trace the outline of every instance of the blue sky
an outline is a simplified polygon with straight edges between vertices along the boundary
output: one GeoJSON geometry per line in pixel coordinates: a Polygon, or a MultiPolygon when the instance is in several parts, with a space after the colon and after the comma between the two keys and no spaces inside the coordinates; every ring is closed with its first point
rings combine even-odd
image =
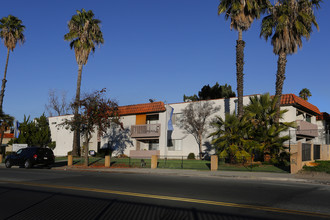
{"type": "MultiPolygon", "coordinates": [[[[82,92],[89,92],[106,88],[108,97],[116,99],[120,106],[147,102],[151,98],[168,103],[181,102],[184,94],[189,95],[196,94],[205,84],[231,84],[236,93],[235,46],[238,32],[229,29],[229,21],[225,21],[224,17],[217,15],[218,0],[169,0],[165,1],[153,0],[103,0],[88,1],[84,0],[57,1],[33,0],[4,1],[0,8],[0,18],[11,14],[21,19],[26,27],[25,35],[26,41],[23,46],[18,46],[10,56],[3,110],[21,121],[25,115],[38,118],[45,110],[49,89],[55,89],[60,92],[67,91],[69,99],[73,98],[76,90],[77,66],[74,55],[74,51],[70,50],[69,42],[64,41],[63,36],[68,32],[67,23],[77,9],[93,10],[96,18],[101,20],[105,43],[92,54],[83,70],[82,79],[82,92]]],[[[325,0],[320,10],[316,14],[321,31],[314,30],[310,40],[303,42],[303,47],[298,53],[288,57],[283,93],[291,93],[298,94],[301,89],[307,87],[314,95],[308,100],[322,111],[330,112],[330,44],[328,43],[330,34],[330,9],[329,2],[325,0]]],[[[273,53],[271,43],[259,38],[260,28],[260,21],[255,21],[251,29],[243,34],[245,42],[244,95],[267,93],[275,94],[275,77],[277,66],[277,58],[273,53]]],[[[0,77],[2,80],[7,50],[1,41],[0,48],[0,77]]]]}

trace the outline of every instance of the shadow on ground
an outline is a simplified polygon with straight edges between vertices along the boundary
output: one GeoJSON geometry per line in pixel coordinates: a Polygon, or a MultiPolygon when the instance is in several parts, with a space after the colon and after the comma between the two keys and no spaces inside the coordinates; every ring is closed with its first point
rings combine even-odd
{"type": "Polygon", "coordinates": [[[219,212],[213,212],[198,210],[194,208],[181,208],[136,202],[131,202],[118,199],[107,199],[81,196],[55,192],[36,190],[24,189],[16,187],[0,187],[0,197],[1,195],[0,208],[7,211],[1,213],[1,219],[15,220],[18,219],[79,219],[114,219],[118,220],[123,219],[164,220],[183,219],[189,220],[220,219],[218,220],[226,219],[239,220],[266,219],[246,216],[243,213],[237,214],[231,214],[219,212]]]}

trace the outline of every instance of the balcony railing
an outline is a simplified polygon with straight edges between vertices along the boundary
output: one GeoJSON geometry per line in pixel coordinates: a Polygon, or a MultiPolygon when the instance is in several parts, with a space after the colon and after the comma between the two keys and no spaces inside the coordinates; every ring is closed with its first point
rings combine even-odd
{"type": "Polygon", "coordinates": [[[296,134],[299,135],[313,137],[318,137],[318,126],[315,124],[310,123],[305,121],[299,120],[297,120],[297,129],[296,134]]]}
{"type": "Polygon", "coordinates": [[[155,137],[159,137],[160,135],[160,124],[145,124],[141,125],[132,125],[131,128],[131,137],[134,138],[142,138],[155,137]]]}

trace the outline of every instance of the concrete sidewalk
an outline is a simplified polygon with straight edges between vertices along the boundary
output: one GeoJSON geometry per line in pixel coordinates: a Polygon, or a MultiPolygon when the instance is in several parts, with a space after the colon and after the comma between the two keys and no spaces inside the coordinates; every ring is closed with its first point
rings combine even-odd
{"type": "Polygon", "coordinates": [[[247,172],[231,171],[217,171],[199,170],[177,169],[166,169],[160,168],[156,169],[144,168],[86,168],[74,166],[71,167],[66,166],[62,167],[54,167],[51,169],[58,170],[74,171],[97,172],[122,173],[144,174],[159,175],[184,176],[200,177],[211,178],[233,178],[251,180],[278,181],[284,181],[310,183],[318,183],[330,185],[330,174],[325,173],[309,172],[302,172],[297,174],[283,173],[261,172],[253,172],[245,171],[247,172]]]}
{"type": "MultiPolygon", "coordinates": [[[[120,168],[88,167],[89,168],[78,166],[60,166],[58,167],[51,167],[52,170],[70,171],[91,172],[123,173],[151,175],[160,175],[183,176],[199,177],[210,178],[233,178],[250,180],[273,181],[295,182],[325,184],[330,185],[330,174],[325,173],[311,172],[301,172],[297,174],[283,173],[261,172],[253,172],[245,171],[247,172],[233,171],[217,171],[199,170],[177,169],[166,169],[160,168],[156,169],[144,168],[120,168]]],[[[4,163],[0,163],[0,168],[6,169],[4,163]]],[[[12,168],[18,168],[17,166],[12,168]]]]}

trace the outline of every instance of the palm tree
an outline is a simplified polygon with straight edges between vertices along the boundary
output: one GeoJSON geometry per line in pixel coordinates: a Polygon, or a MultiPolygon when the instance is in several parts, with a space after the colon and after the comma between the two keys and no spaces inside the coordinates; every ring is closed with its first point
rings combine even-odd
{"type": "Polygon", "coordinates": [[[299,93],[299,97],[300,97],[307,101],[309,97],[313,96],[312,95],[309,89],[305,88],[303,88],[299,93]]]}
{"type": "Polygon", "coordinates": [[[18,43],[22,45],[25,41],[25,38],[23,34],[25,27],[26,26],[22,25],[22,21],[16,17],[11,15],[7,16],[9,17],[3,17],[0,21],[0,37],[4,42],[4,43],[7,48],[7,56],[4,74],[4,79],[3,77],[0,95],[0,110],[2,110],[4,94],[6,82],[7,82],[6,77],[9,58],[10,51],[13,51],[18,43]]]}
{"type": "MultiPolygon", "coordinates": [[[[80,100],[80,92],[82,71],[83,65],[86,65],[90,53],[95,51],[95,46],[99,45],[104,43],[103,35],[101,31],[100,26],[101,21],[94,18],[94,13],[90,10],[86,12],[84,8],[81,11],[77,10],[77,14],[72,16],[71,20],[68,23],[69,33],[65,34],[63,38],[67,41],[71,41],[69,46],[74,49],[75,53],[76,60],[78,65],[78,74],[76,94],[74,106],[74,117],[77,118],[79,113],[79,106],[78,104],[80,100]]],[[[79,153],[79,142],[80,138],[77,129],[75,129],[74,134],[73,148],[72,155],[76,157],[79,153]]]]}
{"type": "Polygon", "coordinates": [[[248,137],[248,133],[250,129],[251,125],[247,119],[244,115],[239,119],[235,114],[231,114],[227,113],[224,119],[218,116],[216,118],[211,124],[215,130],[214,132],[210,134],[210,137],[213,137],[212,143],[215,147],[220,157],[225,158],[229,158],[231,163],[239,161],[242,161],[243,157],[245,158],[251,155],[246,152],[245,145],[248,137]]]}
{"type": "MultiPolygon", "coordinates": [[[[252,124],[252,126],[249,131],[250,131],[250,138],[256,141],[262,145],[263,152],[270,155],[274,162],[279,159],[280,153],[285,152],[284,142],[291,138],[287,135],[283,135],[283,132],[286,132],[290,127],[294,127],[296,126],[294,122],[290,122],[280,123],[276,122],[277,112],[276,106],[277,100],[276,96],[272,97],[267,93],[262,95],[250,97],[250,102],[245,108],[245,114],[248,119],[252,124]]],[[[288,110],[281,110],[279,115],[281,119],[288,110]]]]}
{"type": "Polygon", "coordinates": [[[245,43],[242,39],[242,32],[249,29],[254,19],[259,19],[261,13],[265,12],[266,9],[271,6],[269,0],[220,0],[220,3],[218,7],[218,15],[225,13],[225,20],[231,19],[230,27],[238,31],[238,38],[236,48],[236,65],[237,85],[238,107],[238,116],[242,118],[243,112],[243,79],[244,53],[244,49],[245,43]]]}
{"type": "Polygon", "coordinates": [[[267,41],[271,36],[271,43],[273,46],[273,51],[278,57],[276,81],[276,93],[277,101],[276,105],[277,113],[276,121],[279,121],[280,102],[285,78],[285,72],[287,60],[286,58],[288,54],[292,54],[297,52],[297,49],[302,47],[302,37],[309,39],[312,32],[312,28],[313,24],[318,30],[318,25],[314,13],[314,8],[319,9],[321,0],[278,0],[276,4],[270,9],[270,14],[263,19],[260,36],[264,37],[267,41]]]}

